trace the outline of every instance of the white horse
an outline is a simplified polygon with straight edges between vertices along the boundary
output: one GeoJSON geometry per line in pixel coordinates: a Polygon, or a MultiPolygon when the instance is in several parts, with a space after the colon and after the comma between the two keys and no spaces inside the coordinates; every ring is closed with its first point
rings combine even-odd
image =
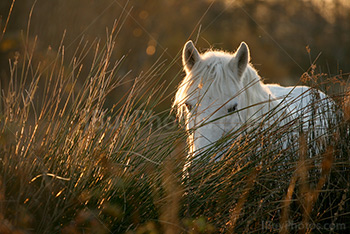
{"type": "Polygon", "coordinates": [[[301,119],[303,128],[308,130],[310,118],[317,119],[313,123],[313,129],[320,132],[325,132],[326,123],[331,110],[323,108],[333,103],[324,93],[306,86],[284,87],[277,85],[269,85],[263,84],[257,72],[249,62],[250,54],[247,44],[242,41],[236,53],[232,54],[220,51],[209,51],[203,54],[199,54],[192,41],[188,41],[184,46],[182,59],[186,76],[181,83],[177,91],[173,105],[179,115],[185,118],[187,130],[189,134],[189,155],[194,155],[208,148],[227,134],[244,126],[253,126],[254,120],[263,118],[273,111],[277,114],[269,122],[278,121],[285,122],[301,119]],[[313,112],[315,105],[319,107],[316,114],[313,112]]]}

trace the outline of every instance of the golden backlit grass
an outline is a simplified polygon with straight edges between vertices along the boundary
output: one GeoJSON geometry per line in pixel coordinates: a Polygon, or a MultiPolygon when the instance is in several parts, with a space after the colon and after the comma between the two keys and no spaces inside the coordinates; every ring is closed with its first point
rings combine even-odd
{"type": "Polygon", "coordinates": [[[283,126],[273,125],[267,129],[258,127],[248,131],[243,125],[241,131],[230,134],[218,142],[191,165],[189,174],[182,171],[186,161],[186,134],[170,112],[158,114],[152,109],[163,100],[165,91],[161,84],[161,75],[166,68],[159,62],[135,80],[119,74],[123,59],[112,61],[111,57],[122,20],[118,20],[112,29],[106,43],[81,43],[72,58],[65,58],[65,47],[63,41],[54,56],[39,63],[35,57],[35,43],[25,40],[26,50],[10,62],[10,81],[1,89],[0,118],[0,233],[220,233],[269,233],[273,232],[292,233],[300,231],[308,233],[317,232],[341,232],[349,227],[349,151],[350,133],[348,115],[348,92],[338,98],[338,114],[329,120],[329,127],[322,137],[322,147],[314,149],[320,139],[314,137],[312,127],[307,133],[299,132],[300,127],[295,121],[283,126]],[[131,83],[130,88],[111,108],[105,105],[110,91],[120,89],[126,83],[131,83]],[[78,85],[77,81],[84,66],[89,66],[89,74],[82,85],[78,85]],[[223,160],[216,162],[209,161],[216,152],[228,149],[223,160]],[[83,63],[86,53],[94,53],[94,59],[90,64],[83,63]],[[288,136],[291,130],[296,131],[298,135],[288,136]],[[286,140],[290,147],[282,147],[286,140]],[[243,138],[241,132],[247,133],[243,138]]]}

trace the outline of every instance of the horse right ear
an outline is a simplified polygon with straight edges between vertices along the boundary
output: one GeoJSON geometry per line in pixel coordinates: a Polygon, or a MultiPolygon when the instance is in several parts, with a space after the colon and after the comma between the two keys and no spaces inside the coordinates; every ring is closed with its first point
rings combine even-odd
{"type": "Polygon", "coordinates": [[[238,76],[240,78],[244,72],[249,62],[250,58],[250,54],[249,49],[246,43],[245,42],[241,42],[241,43],[235,54],[235,57],[230,61],[231,67],[233,70],[238,76]]]}
{"type": "Polygon", "coordinates": [[[195,64],[196,63],[200,60],[200,55],[198,51],[191,40],[185,44],[185,45],[183,49],[182,59],[183,65],[186,71],[187,72],[191,71],[191,70],[195,64]]]}

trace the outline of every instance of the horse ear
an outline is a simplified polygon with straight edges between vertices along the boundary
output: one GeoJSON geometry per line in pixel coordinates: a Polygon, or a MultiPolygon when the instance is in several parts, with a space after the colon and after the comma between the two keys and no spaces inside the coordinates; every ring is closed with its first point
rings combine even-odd
{"type": "Polygon", "coordinates": [[[231,62],[230,63],[232,67],[233,71],[237,73],[238,77],[241,77],[245,70],[247,66],[250,59],[250,55],[248,46],[245,42],[241,42],[241,43],[235,55],[235,58],[232,58],[231,62]]]}
{"type": "Polygon", "coordinates": [[[195,47],[192,41],[190,40],[185,44],[182,57],[183,65],[186,71],[189,71],[193,68],[194,64],[200,60],[200,55],[199,53],[195,47]]]}

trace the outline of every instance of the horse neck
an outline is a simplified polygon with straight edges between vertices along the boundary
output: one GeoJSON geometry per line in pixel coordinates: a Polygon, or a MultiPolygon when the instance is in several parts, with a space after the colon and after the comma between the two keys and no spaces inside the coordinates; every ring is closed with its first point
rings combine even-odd
{"type": "Polygon", "coordinates": [[[256,106],[256,108],[247,108],[247,117],[249,118],[256,113],[259,108],[259,115],[263,115],[269,112],[273,109],[278,106],[279,103],[276,98],[264,84],[260,80],[260,78],[257,73],[252,67],[248,67],[245,73],[245,77],[243,77],[244,85],[246,87],[248,87],[245,93],[246,94],[247,106],[256,106]]]}

